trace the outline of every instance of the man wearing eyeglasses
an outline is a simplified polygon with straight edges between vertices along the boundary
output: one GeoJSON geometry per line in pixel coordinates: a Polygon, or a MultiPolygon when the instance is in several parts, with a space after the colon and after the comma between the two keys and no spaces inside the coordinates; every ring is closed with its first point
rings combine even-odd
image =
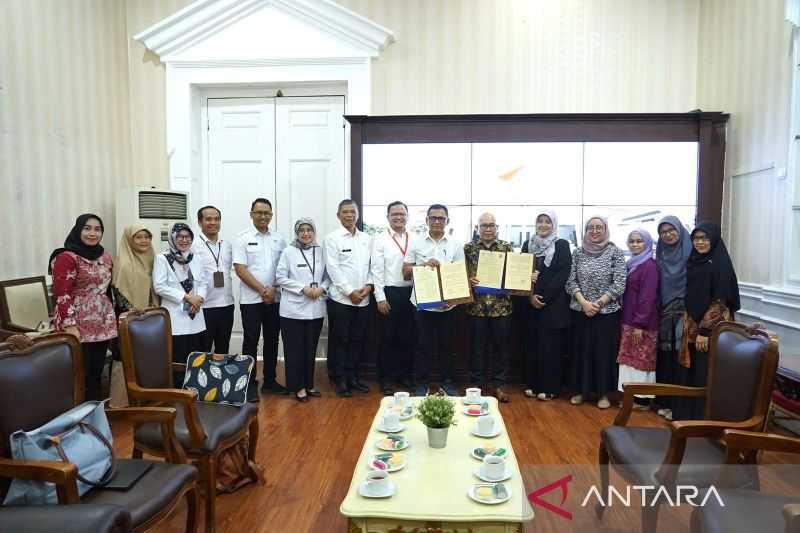
{"type": "Polygon", "coordinates": [[[268,228],[273,216],[272,204],[265,198],[258,198],[251,203],[250,215],[253,224],[239,234],[233,249],[233,260],[235,272],[242,282],[240,288],[240,309],[244,334],[242,353],[256,357],[259,339],[263,330],[263,379],[261,387],[262,391],[278,394],[288,394],[287,389],[276,381],[276,371],[279,329],[279,303],[280,293],[276,285],[276,268],[282,252],[286,245],[285,239],[268,228]]]}
{"type": "MultiPolygon", "coordinates": [[[[449,396],[458,396],[454,383],[454,364],[455,360],[454,339],[454,314],[450,312],[455,306],[447,305],[441,307],[416,311],[416,323],[420,345],[415,358],[416,396],[424,396],[430,392],[431,376],[431,360],[438,356],[441,379],[440,389],[449,396]]],[[[464,252],[463,243],[446,235],[445,229],[449,221],[449,215],[447,207],[441,204],[434,204],[428,207],[426,221],[429,231],[426,237],[412,240],[403,261],[403,274],[405,279],[411,280],[413,267],[422,265],[434,268],[445,262],[455,262],[464,260],[464,252]]],[[[416,306],[415,294],[412,290],[411,301],[416,306]]]]}
{"type": "Polygon", "coordinates": [[[483,363],[487,352],[486,348],[491,344],[491,383],[498,401],[507,402],[511,399],[503,389],[506,384],[510,357],[509,339],[511,332],[511,321],[512,305],[510,296],[490,290],[484,291],[476,289],[480,282],[476,277],[480,250],[506,253],[513,252],[513,248],[508,242],[498,239],[498,226],[492,213],[484,213],[479,218],[477,226],[479,239],[466,243],[464,247],[468,276],[473,289],[474,301],[466,308],[471,320],[472,341],[471,346],[471,368],[470,377],[471,385],[480,387],[483,382],[483,363]]]}

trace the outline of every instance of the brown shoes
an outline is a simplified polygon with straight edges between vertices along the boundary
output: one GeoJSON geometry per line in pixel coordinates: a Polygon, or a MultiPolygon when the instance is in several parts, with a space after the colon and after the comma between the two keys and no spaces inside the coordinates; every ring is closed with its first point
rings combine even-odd
{"type": "Polygon", "coordinates": [[[499,402],[506,403],[510,401],[510,396],[501,389],[503,388],[497,387],[495,390],[495,395],[497,399],[499,402]]]}

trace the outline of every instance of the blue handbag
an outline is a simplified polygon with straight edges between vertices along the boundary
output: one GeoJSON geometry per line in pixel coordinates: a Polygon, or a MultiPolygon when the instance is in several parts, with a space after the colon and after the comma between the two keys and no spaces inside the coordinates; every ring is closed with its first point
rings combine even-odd
{"type": "MultiPolygon", "coordinates": [[[[75,464],[78,470],[77,492],[82,495],[92,488],[105,485],[113,478],[115,471],[115,460],[113,451],[111,430],[105,412],[105,402],[91,401],[77,406],[33,431],[17,431],[10,435],[10,448],[13,459],[30,461],[34,460],[62,461],[75,464]]],[[[37,505],[58,503],[55,484],[46,482],[13,479],[3,505],[37,505]]]]}

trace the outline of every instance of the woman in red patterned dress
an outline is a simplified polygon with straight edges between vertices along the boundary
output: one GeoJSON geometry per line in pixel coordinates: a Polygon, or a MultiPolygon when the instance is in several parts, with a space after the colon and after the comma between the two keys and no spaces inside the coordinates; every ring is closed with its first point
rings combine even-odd
{"type": "Polygon", "coordinates": [[[54,325],[56,330],[72,334],[81,342],[85,374],[85,400],[97,400],[101,398],[101,376],[110,339],[117,337],[116,321],[109,289],[112,278],[113,261],[100,244],[104,230],[102,220],[95,214],[84,214],[79,216],[64,243],[64,247],[54,250],[49,259],[49,271],[53,279],[53,292],[56,302],[54,325]]]}

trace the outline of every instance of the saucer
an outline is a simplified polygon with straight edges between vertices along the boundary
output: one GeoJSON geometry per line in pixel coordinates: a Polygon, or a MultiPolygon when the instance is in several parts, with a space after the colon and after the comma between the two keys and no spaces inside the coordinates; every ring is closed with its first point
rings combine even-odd
{"type": "Polygon", "coordinates": [[[364,481],[359,484],[358,493],[362,496],[368,498],[385,498],[394,495],[396,488],[394,483],[390,480],[389,480],[385,490],[380,493],[367,492],[366,487],[366,481],[364,481]]]}
{"type": "Polygon", "coordinates": [[[406,429],[406,426],[402,424],[397,424],[399,425],[393,428],[387,428],[382,425],[378,425],[376,428],[378,431],[386,433],[398,433],[406,429]]]}
{"type": "Polygon", "coordinates": [[[495,427],[494,431],[489,434],[483,434],[478,431],[477,424],[471,429],[471,433],[476,436],[484,438],[492,438],[500,435],[501,431],[499,427],[495,427]]]}
{"type": "Polygon", "coordinates": [[[403,462],[398,465],[391,466],[388,462],[377,458],[384,455],[389,455],[389,453],[385,454],[376,454],[370,457],[367,461],[367,465],[369,469],[376,470],[383,470],[390,473],[398,471],[404,468],[407,463],[407,459],[403,456],[403,462]],[[385,468],[380,468],[373,463],[377,460],[387,467],[385,468]]]}
{"type": "MultiPolygon", "coordinates": [[[[482,499],[477,497],[476,492],[478,487],[485,484],[478,484],[478,486],[474,485],[469,488],[467,493],[470,498],[479,503],[487,504],[492,505],[503,503],[507,501],[511,498],[512,494],[510,487],[506,485],[507,497],[500,499],[496,498],[488,499],[482,499]]],[[[490,483],[487,485],[494,485],[494,483],[490,483]]]]}
{"type": "Polygon", "coordinates": [[[484,397],[481,397],[476,400],[472,401],[473,400],[468,400],[465,396],[464,398],[463,396],[462,401],[464,405],[479,405],[485,401],[484,397]]]}
{"type": "Polygon", "coordinates": [[[388,447],[382,444],[383,439],[376,442],[376,447],[380,449],[380,450],[393,452],[403,450],[409,447],[411,443],[408,439],[403,438],[399,441],[401,445],[397,447],[388,447]]]}
{"type": "Polygon", "coordinates": [[[466,407],[461,411],[466,415],[469,416],[476,417],[488,414],[489,413],[488,409],[485,411],[481,410],[481,412],[477,413],[471,413],[469,412],[470,406],[474,405],[479,405],[477,404],[469,404],[471,405],[466,407]]]}
{"type": "MultiPolygon", "coordinates": [[[[477,454],[476,451],[483,448],[483,446],[479,446],[471,449],[470,455],[474,458],[480,461],[483,461],[483,457],[477,454]]],[[[508,460],[508,455],[507,450],[504,454],[500,455],[504,460],[508,460]]],[[[490,453],[485,454],[487,455],[496,455],[494,451],[501,449],[505,450],[505,448],[498,448],[490,453]]]]}
{"type": "Polygon", "coordinates": [[[483,476],[480,471],[482,467],[477,467],[473,470],[473,474],[477,477],[483,481],[492,483],[493,482],[501,482],[511,478],[512,474],[511,469],[507,467],[504,462],[504,474],[499,478],[490,478],[483,476]]]}

